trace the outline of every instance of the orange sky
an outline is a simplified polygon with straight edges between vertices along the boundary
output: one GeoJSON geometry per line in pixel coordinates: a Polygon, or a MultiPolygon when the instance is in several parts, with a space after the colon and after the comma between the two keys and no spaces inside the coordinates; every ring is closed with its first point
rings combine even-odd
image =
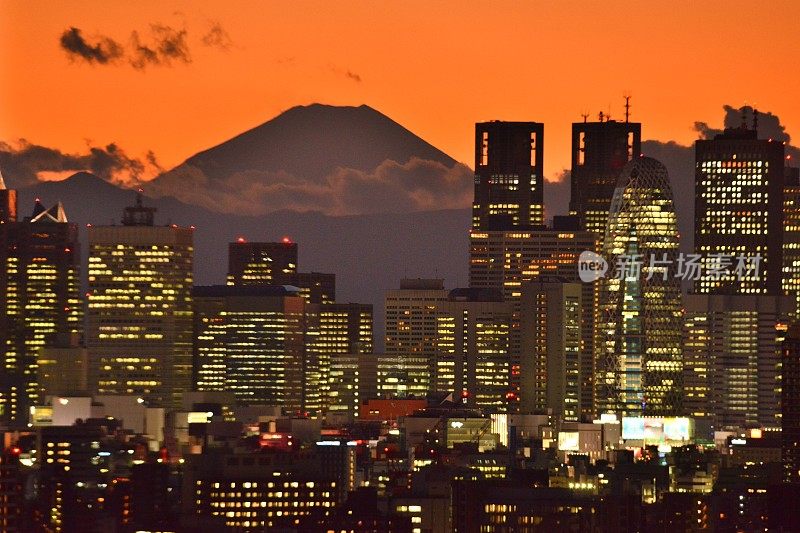
{"type": "Polygon", "coordinates": [[[59,1],[4,0],[0,5],[0,141],[21,139],[70,151],[84,151],[88,140],[95,145],[116,142],[134,157],[153,149],[163,167],[172,167],[194,153],[263,122],[291,106],[316,102],[373,106],[458,159],[471,165],[473,122],[491,119],[534,120],[546,123],[546,172],[552,176],[569,164],[569,126],[585,111],[608,111],[620,119],[624,92],[633,95],[633,119],[643,122],[644,138],[692,142],[695,119],[721,125],[723,104],[750,104],[779,115],[790,133],[800,136],[800,31],[800,2],[568,2],[317,2],[273,2],[59,1]],[[102,33],[125,43],[134,29],[145,35],[151,22],[187,28],[193,63],[136,70],[127,65],[102,66],[71,62],[59,46],[59,35],[70,26],[79,27],[88,38],[102,33]],[[227,51],[202,46],[200,38],[214,20],[220,22],[235,44],[227,51]],[[358,74],[360,83],[345,74],[358,74]]]}

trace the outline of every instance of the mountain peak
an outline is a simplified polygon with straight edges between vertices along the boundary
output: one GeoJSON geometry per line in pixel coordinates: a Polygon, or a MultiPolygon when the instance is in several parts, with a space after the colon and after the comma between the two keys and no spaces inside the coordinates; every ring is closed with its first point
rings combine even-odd
{"type": "Polygon", "coordinates": [[[369,172],[388,159],[403,165],[414,158],[440,162],[449,168],[457,163],[446,154],[428,143],[382,113],[367,105],[353,106],[336,106],[318,103],[292,107],[270,120],[216,146],[190,157],[185,164],[202,169],[210,180],[226,178],[231,175],[247,171],[270,172],[285,172],[318,183],[340,167],[369,172]]]}

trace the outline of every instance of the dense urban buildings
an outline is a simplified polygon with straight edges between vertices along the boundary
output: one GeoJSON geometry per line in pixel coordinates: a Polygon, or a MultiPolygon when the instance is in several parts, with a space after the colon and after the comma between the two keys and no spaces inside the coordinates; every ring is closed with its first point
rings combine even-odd
{"type": "Polygon", "coordinates": [[[626,164],[620,176],[611,205],[603,253],[613,271],[599,280],[599,300],[597,312],[596,334],[598,399],[600,412],[613,412],[624,416],[649,415],[673,416],[682,414],[683,371],[681,326],[682,312],[680,280],[677,276],[679,242],[675,209],[667,169],[653,158],[639,157],[626,164]]]}
{"type": "Polygon", "coordinates": [[[570,214],[578,217],[582,228],[595,234],[602,240],[604,236],[611,203],[620,173],[627,162],[640,155],[641,149],[641,123],[621,122],[611,120],[601,112],[599,122],[572,123],[572,149],[570,214]]]}
{"type": "MultiPolygon", "coordinates": [[[[342,358],[350,364],[352,356],[358,360],[360,355],[373,355],[373,305],[353,303],[330,303],[328,304],[307,304],[305,308],[305,353],[304,362],[305,368],[303,401],[304,409],[309,412],[322,413],[327,410],[332,400],[331,393],[331,372],[333,367],[344,369],[342,358]]],[[[348,376],[356,383],[360,381],[357,374],[348,376]]],[[[358,386],[352,390],[358,396],[358,386]]]]}
{"type": "Polygon", "coordinates": [[[744,121],[741,127],[728,129],[710,139],[697,140],[695,147],[696,174],[695,191],[695,230],[694,247],[705,268],[702,275],[693,284],[696,293],[759,294],[780,294],[782,285],[782,258],[784,163],[785,148],[783,143],[770,139],[758,139],[757,127],[748,128],[744,121]],[[743,258],[745,268],[736,273],[739,258],[743,258]]]}
{"type": "Polygon", "coordinates": [[[475,124],[475,177],[472,228],[480,231],[526,229],[541,226],[544,222],[543,192],[544,188],[543,156],[544,152],[544,127],[542,123],[493,121],[475,124]]]}
{"type": "Polygon", "coordinates": [[[424,386],[426,391],[436,380],[436,348],[437,314],[438,304],[447,301],[449,291],[445,290],[443,280],[439,279],[402,279],[399,289],[387,291],[385,297],[385,359],[396,361],[398,371],[402,372],[404,367],[411,363],[409,359],[420,360],[426,368],[424,386]]]}
{"type": "Polygon", "coordinates": [[[570,282],[555,276],[540,276],[534,280],[522,283],[520,326],[522,333],[522,353],[525,360],[531,363],[522,365],[521,382],[521,412],[544,412],[549,409],[556,418],[567,420],[578,420],[581,416],[582,371],[581,360],[582,339],[581,334],[583,289],[580,283],[570,282]]]}
{"type": "Polygon", "coordinates": [[[695,294],[684,296],[684,408],[687,415],[707,424],[706,431],[746,427],[761,427],[775,429],[780,428],[781,382],[781,346],[788,326],[795,312],[796,300],[790,296],[748,295],[718,295],[695,294]]]}
{"type": "Polygon", "coordinates": [[[447,301],[436,304],[436,318],[437,324],[435,337],[436,359],[436,378],[433,390],[450,393],[463,404],[473,407],[479,407],[488,412],[506,412],[510,391],[510,362],[508,357],[512,319],[511,307],[505,303],[501,291],[494,289],[458,288],[449,292],[447,301]]]}
{"type": "Polygon", "coordinates": [[[101,394],[139,394],[168,406],[178,406],[183,393],[191,389],[192,365],[192,341],[193,229],[169,225],[157,226],[154,221],[155,209],[145,206],[140,192],[133,206],[125,208],[121,225],[89,227],[88,307],[86,337],[90,358],[90,381],[92,389],[101,394]]]}
{"type": "Polygon", "coordinates": [[[48,210],[38,201],[31,216],[20,222],[12,193],[0,187],[0,268],[3,354],[0,483],[0,528],[4,531],[407,531],[412,532],[582,530],[593,531],[798,530],[800,489],[798,390],[800,332],[795,323],[800,279],[797,172],[781,168],[782,198],[772,205],[773,144],[740,127],[698,145],[698,179],[702,258],[696,281],[680,253],[675,202],[665,166],[641,154],[640,124],[612,121],[605,115],[598,121],[573,124],[572,213],[544,223],[542,124],[515,122],[477,123],[474,218],[469,233],[469,287],[447,289],[443,279],[409,278],[385,293],[385,337],[375,351],[373,305],[336,300],[336,275],[299,270],[297,242],[229,242],[227,275],[212,285],[193,285],[193,228],[155,225],[155,212],[139,194],[119,225],[90,226],[86,299],[78,291],[79,240],[60,203],[48,210]],[[781,276],[777,288],[752,291],[756,279],[746,273],[741,285],[709,273],[709,257],[731,251],[774,256],[778,241],[781,276]],[[752,219],[777,209],[781,212],[781,232],[764,240],[771,218],[752,219]],[[25,354],[23,371],[8,371],[25,354]]]}
{"type": "Polygon", "coordinates": [[[5,203],[0,212],[0,263],[0,353],[2,357],[2,371],[0,375],[0,422],[21,428],[26,426],[30,408],[38,403],[42,391],[37,379],[37,360],[43,349],[73,346],[80,342],[83,332],[83,307],[80,297],[79,277],[80,251],[77,225],[68,222],[63,206],[59,203],[47,209],[37,200],[31,215],[20,221],[15,220],[17,209],[15,191],[6,189],[0,178],[0,199],[5,203]]]}
{"type": "MultiPolygon", "coordinates": [[[[542,277],[558,277],[570,282],[580,283],[578,271],[578,258],[582,252],[596,250],[597,237],[589,232],[561,228],[569,218],[554,221],[554,227],[528,231],[472,231],[470,235],[469,284],[471,288],[498,289],[502,291],[505,301],[511,304],[514,324],[518,324],[521,318],[520,300],[524,283],[542,277]]],[[[594,297],[594,286],[590,283],[582,283],[581,317],[580,388],[580,416],[591,416],[594,412],[594,395],[593,384],[595,368],[593,351],[594,297]]],[[[510,344],[511,391],[519,398],[521,382],[536,371],[531,356],[522,353],[522,329],[512,324],[510,344]]],[[[508,407],[514,410],[513,403],[508,407]]]]}
{"type": "Polygon", "coordinates": [[[193,289],[194,315],[194,382],[197,391],[227,391],[233,393],[237,401],[245,405],[271,405],[299,411],[303,403],[303,388],[306,364],[304,330],[305,319],[304,301],[297,291],[284,286],[261,285],[249,287],[221,286],[198,286],[193,289]]]}

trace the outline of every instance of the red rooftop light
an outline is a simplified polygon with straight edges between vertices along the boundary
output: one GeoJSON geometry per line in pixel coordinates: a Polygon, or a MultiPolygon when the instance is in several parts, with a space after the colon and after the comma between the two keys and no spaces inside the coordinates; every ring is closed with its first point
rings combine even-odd
{"type": "Polygon", "coordinates": [[[241,236],[237,238],[237,242],[240,243],[245,243],[246,241],[244,237],[241,236]]]}
{"type": "Polygon", "coordinates": [[[286,244],[291,244],[292,242],[289,236],[284,236],[282,240],[283,243],[286,244]]]}

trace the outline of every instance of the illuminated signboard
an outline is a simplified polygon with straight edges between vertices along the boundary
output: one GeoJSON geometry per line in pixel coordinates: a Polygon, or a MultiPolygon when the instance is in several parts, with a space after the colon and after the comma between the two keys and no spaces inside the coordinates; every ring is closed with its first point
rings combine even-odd
{"type": "Polygon", "coordinates": [[[569,432],[561,431],[558,435],[558,449],[561,451],[579,451],[579,432],[569,432]]]}
{"type": "Polygon", "coordinates": [[[694,436],[692,419],[684,417],[622,417],[622,439],[627,440],[644,440],[651,443],[677,442],[688,441],[694,436]]]}

